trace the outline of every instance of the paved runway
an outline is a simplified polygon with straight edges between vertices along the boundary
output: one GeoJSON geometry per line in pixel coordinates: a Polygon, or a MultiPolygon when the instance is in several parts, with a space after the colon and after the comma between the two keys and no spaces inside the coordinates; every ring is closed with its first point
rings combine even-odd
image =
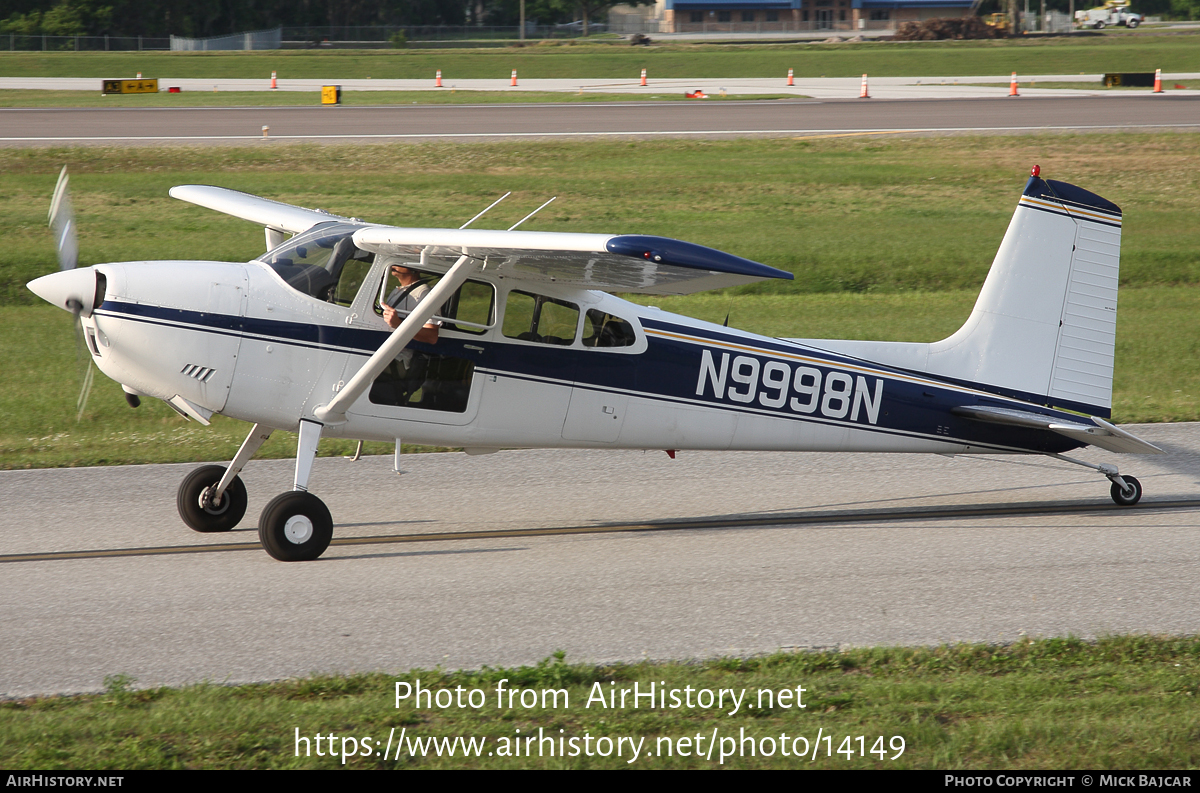
{"type": "Polygon", "coordinates": [[[191,465],[0,472],[0,500],[5,506],[0,552],[5,594],[0,610],[0,695],[97,690],[107,674],[129,674],[142,685],[261,680],[320,672],[533,663],[562,648],[576,662],[765,653],[782,648],[1009,640],[1029,636],[1200,632],[1200,424],[1140,426],[1133,431],[1171,451],[1155,458],[1081,452],[1088,460],[1116,462],[1142,481],[1147,497],[1131,510],[1112,506],[1106,480],[1089,470],[1044,458],[945,458],[937,456],[720,453],[663,454],[620,451],[513,451],[481,457],[447,454],[406,456],[398,478],[389,458],[319,459],[311,484],[337,520],[336,544],[316,563],[282,564],[255,547],[256,516],[266,501],[290,485],[291,461],[253,461],[244,474],[252,503],[242,527],[222,537],[186,530],[174,511],[174,490],[191,465]],[[42,558],[82,550],[83,558],[42,558]]]}
{"type": "Polygon", "coordinates": [[[687,103],[553,104],[359,107],[355,106],[145,109],[0,109],[0,146],[157,143],[270,145],[263,140],[262,127],[268,126],[271,141],[364,142],[534,138],[787,136],[903,132],[955,132],[1002,133],[1045,130],[1200,129],[1200,91],[1160,95],[1128,94],[1105,96],[882,100],[794,100],[687,103]]]}
{"type": "MultiPolygon", "coordinates": [[[[278,79],[273,90],[268,79],[236,79],[160,78],[160,91],[172,87],[181,88],[180,107],[188,105],[188,95],[198,92],[319,92],[323,85],[337,84],[345,91],[419,91],[444,93],[457,90],[497,92],[518,95],[525,92],[592,93],[637,95],[650,99],[657,95],[680,94],[700,88],[715,97],[722,89],[733,95],[766,95],[808,97],[822,99],[855,99],[860,97],[861,77],[818,77],[801,74],[794,77],[794,85],[789,86],[783,74],[772,78],[650,78],[644,87],[633,74],[630,79],[520,78],[516,87],[507,79],[458,79],[448,72],[439,90],[432,74],[427,79],[278,79]]],[[[882,99],[998,98],[1008,96],[1011,74],[947,76],[869,77],[870,95],[882,99]]],[[[1113,96],[1115,92],[1102,88],[1103,73],[1069,75],[1017,75],[1022,96],[1113,96]],[[1092,84],[1094,88],[1038,88],[1049,83],[1092,84]]],[[[99,91],[101,81],[95,78],[0,77],[0,89],[79,91],[99,91]]],[[[1161,75],[1169,94],[1200,94],[1200,72],[1173,72],[1161,75]],[[1181,90],[1175,87],[1180,82],[1187,84],[1181,90]]]]}

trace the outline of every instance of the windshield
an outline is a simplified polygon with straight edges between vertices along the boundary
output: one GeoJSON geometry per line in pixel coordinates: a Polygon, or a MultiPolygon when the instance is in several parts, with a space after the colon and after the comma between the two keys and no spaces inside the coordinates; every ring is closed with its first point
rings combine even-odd
{"type": "Polygon", "coordinates": [[[321,223],[281,244],[256,260],[268,265],[293,288],[317,299],[348,304],[343,293],[349,291],[339,287],[339,281],[352,278],[361,283],[361,272],[372,263],[374,255],[359,249],[353,243],[352,234],[361,227],[355,224],[336,222],[321,223]]]}

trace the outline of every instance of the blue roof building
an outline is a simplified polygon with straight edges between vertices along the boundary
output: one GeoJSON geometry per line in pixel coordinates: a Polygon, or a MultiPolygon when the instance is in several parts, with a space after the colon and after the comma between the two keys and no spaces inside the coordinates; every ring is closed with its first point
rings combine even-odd
{"type": "Polygon", "coordinates": [[[972,0],[659,0],[660,29],[664,32],[743,32],[836,30],[851,31],[896,28],[899,23],[939,17],[962,17],[972,14],[972,0]]]}

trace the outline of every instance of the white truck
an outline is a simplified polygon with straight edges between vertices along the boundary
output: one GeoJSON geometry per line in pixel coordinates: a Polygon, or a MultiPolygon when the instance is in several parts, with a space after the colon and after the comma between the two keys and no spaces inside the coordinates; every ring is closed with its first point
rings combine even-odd
{"type": "Polygon", "coordinates": [[[1075,22],[1081,28],[1091,28],[1099,30],[1109,25],[1114,26],[1122,25],[1131,29],[1135,28],[1144,21],[1144,16],[1130,11],[1128,2],[1124,0],[1109,0],[1104,6],[1075,12],[1075,22]]]}

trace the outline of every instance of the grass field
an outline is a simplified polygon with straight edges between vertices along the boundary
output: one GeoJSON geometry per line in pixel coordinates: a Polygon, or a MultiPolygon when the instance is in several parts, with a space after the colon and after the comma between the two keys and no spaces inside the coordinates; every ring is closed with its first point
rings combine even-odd
{"type": "Polygon", "coordinates": [[[84,52],[0,52],[0,76],[131,78],[137,71],[156,78],[268,78],[273,70],[282,78],[348,79],[352,78],[431,79],[439,68],[446,80],[507,77],[513,68],[524,78],[635,78],[646,67],[652,78],[720,78],[785,76],[789,68],[804,76],[856,76],[865,72],[874,76],[1010,74],[1071,74],[1107,71],[1200,71],[1200,34],[1155,35],[1139,34],[1093,36],[1032,40],[765,44],[675,44],[634,48],[620,42],[540,45],[483,49],[332,51],[284,50],[246,53],[84,52]]]}
{"type": "Polygon", "coordinates": [[[1156,769],[1196,768],[1200,761],[1200,639],[1113,636],[1092,644],[1072,639],[1020,640],[1009,646],[963,645],[924,649],[884,648],[800,653],[701,662],[600,666],[574,665],[557,656],[533,667],[456,672],[441,670],[318,678],[244,686],[199,685],[180,689],[133,690],[128,679],[114,674],[104,694],[0,702],[0,767],[16,770],[180,768],[226,769],[339,768],[346,752],[345,768],[607,768],[1156,769]],[[395,683],[419,680],[428,689],[479,690],[478,707],[414,706],[410,695],[396,707],[395,683]],[[601,707],[595,692],[630,690],[634,685],[678,690],[682,707],[630,707],[601,707]],[[478,757],[423,755],[410,741],[431,738],[485,738],[478,757]],[[538,699],[534,707],[497,705],[495,692],[502,679],[510,690],[559,690],[558,701],[538,699]],[[740,707],[702,707],[700,690],[743,691],[740,707]],[[631,762],[630,744],[604,758],[595,752],[620,736],[643,739],[638,760],[631,762]],[[564,737],[563,755],[537,757],[539,727],[543,736],[564,737]],[[500,756],[516,737],[533,737],[532,757],[500,756]],[[316,756],[313,735],[336,735],[337,755],[316,756]],[[796,758],[820,733],[833,739],[820,742],[815,757],[796,758]],[[712,757],[704,756],[715,729],[718,740],[712,757]],[[577,756],[571,756],[571,737],[577,738],[577,756]],[[756,745],[752,757],[744,736],[756,745]]]}
{"type": "MultiPolygon", "coordinates": [[[[9,225],[0,276],[0,361],[0,464],[5,468],[228,459],[247,431],[241,423],[222,419],[209,429],[187,424],[154,399],[131,411],[116,384],[101,376],[82,420],[76,422],[77,361],[69,316],[28,293],[23,283],[56,267],[44,209],[62,162],[72,169],[83,262],[200,257],[245,262],[263,249],[261,228],[168,198],[169,186],[183,183],[214,183],[298,204],[400,225],[454,227],[508,189],[515,192],[482,225],[504,229],[552,194],[560,198],[527,225],[534,230],[638,232],[688,239],[789,270],[797,279],[654,302],[667,310],[730,324],[767,335],[929,341],[949,335],[968,315],[1033,161],[1041,163],[1044,174],[1082,185],[1124,206],[1121,292],[1113,415],[1121,422],[1199,420],[1200,404],[1200,209],[1200,135],[1162,134],[967,138],[684,141],[207,149],[0,150],[0,202],[9,225]]],[[[259,454],[291,457],[293,439],[280,432],[259,454]]],[[[322,454],[348,454],[353,444],[325,440],[322,454]]]]}

